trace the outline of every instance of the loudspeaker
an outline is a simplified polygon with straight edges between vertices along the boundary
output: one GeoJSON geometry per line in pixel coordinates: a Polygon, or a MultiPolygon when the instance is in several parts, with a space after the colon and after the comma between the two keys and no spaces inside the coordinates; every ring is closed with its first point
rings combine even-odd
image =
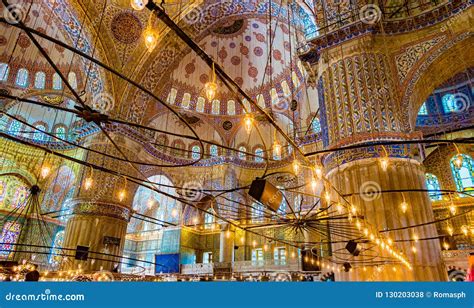
{"type": "Polygon", "coordinates": [[[360,253],[360,248],[356,242],[352,240],[350,240],[346,245],[345,249],[346,248],[353,256],[358,256],[360,253]]]}
{"type": "Polygon", "coordinates": [[[347,262],[343,264],[344,270],[345,272],[349,272],[352,267],[350,263],[347,262]]]}
{"type": "Polygon", "coordinates": [[[307,249],[305,250],[301,250],[301,257],[302,271],[308,271],[313,272],[320,271],[319,262],[319,257],[312,254],[311,249],[307,249]]]}
{"type": "Polygon", "coordinates": [[[251,196],[275,212],[277,212],[279,207],[281,204],[283,197],[281,191],[273,185],[267,181],[263,179],[257,179],[253,181],[249,190],[249,195],[251,196]]]}
{"type": "Polygon", "coordinates": [[[28,272],[25,276],[25,281],[39,281],[40,275],[38,271],[36,270],[28,272]]]}
{"type": "Polygon", "coordinates": [[[88,258],[89,247],[85,246],[77,246],[75,255],[75,259],[78,260],[86,261],[88,258]]]}

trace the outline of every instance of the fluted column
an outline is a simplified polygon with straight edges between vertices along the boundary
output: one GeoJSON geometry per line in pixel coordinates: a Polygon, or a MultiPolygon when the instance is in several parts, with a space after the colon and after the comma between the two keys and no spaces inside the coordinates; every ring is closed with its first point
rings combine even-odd
{"type": "Polygon", "coordinates": [[[219,262],[230,263],[234,262],[234,248],[235,234],[235,230],[232,229],[230,225],[226,224],[221,226],[221,230],[222,230],[220,234],[220,243],[219,262]]]}
{"type": "MultiPolygon", "coordinates": [[[[128,181],[122,176],[118,176],[95,170],[91,173],[90,169],[84,169],[83,177],[77,198],[71,200],[69,205],[72,210],[72,214],[65,229],[65,238],[63,247],[70,250],[66,250],[66,254],[73,255],[62,261],[61,270],[76,270],[81,267],[84,271],[112,270],[118,266],[122,256],[127,228],[132,212],[132,201],[137,185],[128,181]],[[88,261],[77,260],[73,257],[78,246],[87,246],[89,250],[88,261]],[[89,176],[93,179],[92,185],[87,188],[84,183],[89,176]]],[[[88,156],[87,161],[127,175],[137,176],[136,172],[128,163],[109,158],[105,158],[101,155],[90,152],[88,156]]],[[[111,145],[97,142],[88,146],[96,150],[120,157],[111,145]]],[[[129,149],[121,149],[128,154],[133,152],[129,149]]]]}
{"type": "MultiPolygon", "coordinates": [[[[337,274],[337,280],[364,281],[368,280],[383,281],[400,281],[404,280],[427,281],[435,281],[446,280],[446,275],[440,255],[441,248],[437,239],[415,242],[416,254],[412,250],[411,240],[415,233],[420,239],[438,237],[434,224],[413,228],[409,227],[433,221],[433,211],[426,192],[406,192],[402,194],[403,190],[425,190],[424,169],[420,163],[413,159],[414,148],[406,146],[391,146],[389,147],[365,147],[349,151],[340,151],[332,153],[323,159],[328,179],[350,202],[358,207],[360,215],[377,230],[393,240],[398,251],[402,251],[413,268],[411,270],[390,256],[386,251],[368,243],[362,243],[363,248],[369,250],[357,257],[344,256],[351,264],[353,268],[350,272],[337,274]],[[382,170],[380,163],[381,156],[390,161],[387,171],[382,170]],[[404,214],[400,209],[400,205],[404,199],[408,204],[408,210],[404,214]],[[376,192],[376,198],[367,198],[366,191],[376,192]],[[399,231],[383,232],[387,229],[400,229],[399,231]],[[379,190],[396,192],[380,193],[379,190]]],[[[374,141],[408,140],[417,137],[406,129],[406,125],[400,121],[408,110],[402,110],[394,81],[396,77],[391,61],[380,44],[364,38],[356,42],[343,43],[343,47],[324,51],[322,55],[327,64],[318,82],[320,96],[321,116],[325,147],[334,148],[374,141]]],[[[346,239],[340,239],[343,243],[332,244],[332,253],[348,253],[345,249],[346,239]]],[[[359,239],[362,233],[354,232],[352,239],[359,239]]],[[[338,238],[331,238],[333,242],[338,242],[338,238]]]]}

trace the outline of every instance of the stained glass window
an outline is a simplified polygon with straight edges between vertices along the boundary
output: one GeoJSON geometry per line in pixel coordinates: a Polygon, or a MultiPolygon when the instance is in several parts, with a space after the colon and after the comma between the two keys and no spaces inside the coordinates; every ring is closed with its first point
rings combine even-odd
{"type": "Polygon", "coordinates": [[[191,95],[190,93],[184,93],[183,98],[181,103],[181,107],[185,108],[189,108],[190,107],[191,95]]]}
{"type": "Polygon", "coordinates": [[[259,148],[258,147],[255,151],[255,156],[256,154],[255,161],[258,162],[263,162],[264,160],[264,153],[263,149],[259,148]]]}
{"type": "Polygon", "coordinates": [[[54,239],[49,260],[49,263],[59,262],[61,259],[62,250],[61,249],[64,241],[64,237],[65,231],[63,230],[58,232],[57,232],[54,239]]]}
{"type": "Polygon", "coordinates": [[[29,73],[27,69],[22,68],[18,70],[15,83],[19,86],[22,87],[26,87],[28,84],[28,77],[29,73]]]}
{"type": "Polygon", "coordinates": [[[33,134],[33,139],[36,141],[45,141],[47,136],[43,133],[38,130],[45,131],[46,131],[46,127],[44,125],[40,124],[37,125],[35,125],[36,130],[35,131],[33,134]]]}
{"type": "Polygon", "coordinates": [[[442,199],[442,197],[440,193],[439,194],[440,186],[440,185],[437,177],[433,174],[427,173],[426,176],[426,184],[427,188],[429,191],[429,196],[432,201],[437,201],[442,199]]]}
{"type": "Polygon", "coordinates": [[[251,217],[252,222],[256,223],[258,222],[262,222],[264,218],[264,208],[263,204],[256,202],[255,201],[252,205],[251,213],[252,219],[251,217]]]}
{"type": "MultiPolygon", "coordinates": [[[[451,160],[451,168],[452,172],[456,185],[458,191],[463,191],[471,195],[474,195],[474,162],[471,156],[465,154],[461,154],[462,158],[462,164],[460,168],[455,165],[456,155],[451,160]]],[[[467,197],[463,194],[460,194],[461,197],[467,197]]]]}
{"type": "Polygon", "coordinates": [[[9,68],[8,64],[4,63],[0,63],[0,81],[6,81],[8,80],[9,72],[9,68]]]}
{"type": "Polygon", "coordinates": [[[445,113],[457,112],[459,108],[457,105],[456,97],[452,94],[447,94],[442,97],[442,102],[443,108],[445,113]]]}
{"type": "Polygon", "coordinates": [[[294,202],[294,210],[295,212],[299,212],[300,210],[301,198],[298,194],[296,197],[295,195],[294,202]]]}
{"type": "Polygon", "coordinates": [[[215,114],[216,115],[220,114],[220,101],[218,100],[213,100],[212,103],[212,114],[215,114]]]}
{"type": "Polygon", "coordinates": [[[2,231],[0,235],[0,243],[4,243],[0,245],[0,257],[7,258],[10,253],[13,252],[14,248],[14,244],[17,242],[19,234],[21,229],[21,225],[18,223],[7,221],[4,225],[2,231]]]}
{"type": "Polygon", "coordinates": [[[192,159],[196,160],[200,158],[201,156],[201,149],[198,145],[192,147],[192,159]]]}
{"type": "Polygon", "coordinates": [[[68,82],[71,86],[73,89],[77,89],[77,78],[75,72],[69,72],[68,77],[68,82]]]}
{"type": "Polygon", "coordinates": [[[212,209],[207,210],[211,213],[205,213],[204,219],[205,225],[205,229],[212,229],[213,225],[215,222],[214,210],[212,209]]]}
{"type": "Polygon", "coordinates": [[[217,157],[218,155],[218,149],[216,145],[211,145],[210,148],[210,153],[212,157],[217,157]]]}
{"type": "Polygon", "coordinates": [[[167,98],[167,103],[170,104],[174,104],[174,103],[176,99],[177,94],[177,90],[174,88],[173,87],[170,91],[170,92],[167,98]]]}
{"type": "Polygon", "coordinates": [[[53,89],[56,90],[61,90],[62,88],[62,81],[60,77],[57,73],[54,73],[53,78],[53,89]]]}
{"type": "Polygon", "coordinates": [[[321,131],[321,127],[319,119],[315,118],[312,121],[311,126],[313,133],[320,133],[321,131]]]}
{"type": "Polygon", "coordinates": [[[204,105],[206,100],[202,97],[198,97],[196,107],[196,111],[200,112],[204,112],[204,105]]]}
{"type": "Polygon", "coordinates": [[[287,211],[287,206],[286,201],[287,200],[283,199],[277,211],[278,214],[284,216],[285,216],[287,211]]]}
{"type": "Polygon", "coordinates": [[[22,127],[22,123],[19,122],[15,120],[14,120],[10,123],[9,132],[10,134],[15,135],[20,135],[21,133],[22,127]]]}
{"type": "Polygon", "coordinates": [[[230,115],[235,115],[235,101],[233,100],[229,100],[227,103],[227,114],[230,115]]]}
{"type": "Polygon", "coordinates": [[[257,249],[252,249],[252,254],[251,258],[253,263],[256,264],[260,263],[264,261],[264,258],[263,249],[259,248],[255,248],[257,249]]]}
{"type": "Polygon", "coordinates": [[[37,89],[44,89],[45,87],[46,76],[44,72],[37,72],[35,75],[34,87],[37,89]]]}
{"type": "Polygon", "coordinates": [[[275,150],[273,150],[273,159],[276,160],[281,160],[281,153],[277,153],[277,151],[275,150]]]}
{"type": "MultiPolygon", "coordinates": [[[[55,128],[55,135],[59,138],[63,140],[65,139],[66,135],[66,131],[65,127],[61,126],[59,126],[55,128]]],[[[61,141],[57,139],[56,139],[56,141],[61,141]]]]}
{"type": "Polygon", "coordinates": [[[427,106],[426,107],[426,103],[425,101],[419,110],[418,115],[428,115],[427,106]]]}
{"type": "Polygon", "coordinates": [[[246,159],[246,153],[242,153],[242,152],[246,152],[247,151],[246,147],[242,146],[240,146],[239,149],[240,153],[239,151],[238,154],[239,159],[244,160],[246,159]]]}

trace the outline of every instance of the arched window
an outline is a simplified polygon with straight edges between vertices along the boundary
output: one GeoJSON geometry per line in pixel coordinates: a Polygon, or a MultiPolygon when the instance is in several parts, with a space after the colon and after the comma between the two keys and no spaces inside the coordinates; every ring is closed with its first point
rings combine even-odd
{"type": "Polygon", "coordinates": [[[71,86],[73,89],[77,89],[77,78],[75,72],[69,72],[68,77],[68,82],[71,86]]]}
{"type": "Polygon", "coordinates": [[[318,118],[314,118],[312,121],[311,126],[312,131],[316,134],[321,132],[321,127],[320,122],[318,118]]]}
{"type": "Polygon", "coordinates": [[[61,90],[62,88],[62,81],[60,77],[57,73],[54,73],[53,76],[53,89],[56,90],[61,90]]]}
{"type": "Polygon", "coordinates": [[[190,107],[191,95],[190,93],[184,93],[183,98],[181,103],[181,107],[188,109],[190,107]]]}
{"type": "Polygon", "coordinates": [[[437,201],[442,199],[441,195],[439,191],[440,189],[440,185],[437,177],[433,174],[427,173],[426,176],[426,184],[427,188],[429,191],[429,196],[432,201],[437,201]]]}
{"type": "Polygon", "coordinates": [[[178,141],[174,141],[172,145],[172,154],[175,156],[183,156],[183,153],[184,145],[181,141],[177,140],[178,141]]]}
{"type": "Polygon", "coordinates": [[[213,100],[212,103],[212,114],[219,115],[220,113],[220,101],[218,100],[213,100]]]}
{"type": "Polygon", "coordinates": [[[443,109],[445,113],[457,112],[459,108],[459,106],[457,106],[457,103],[455,95],[451,94],[447,94],[442,97],[442,101],[443,109]]]}
{"type": "Polygon", "coordinates": [[[287,208],[286,200],[283,198],[281,203],[277,211],[278,214],[284,216],[286,216],[287,208]]]}
{"type": "Polygon", "coordinates": [[[21,135],[22,126],[24,126],[19,121],[13,120],[10,124],[8,131],[10,134],[15,135],[21,135]]]}
{"type": "Polygon", "coordinates": [[[418,115],[428,115],[427,106],[426,107],[426,103],[425,101],[419,110],[418,115]]]}
{"type": "Polygon", "coordinates": [[[205,213],[204,217],[205,229],[212,229],[213,225],[215,222],[214,210],[212,208],[207,211],[211,213],[205,213]]]}
{"type": "Polygon", "coordinates": [[[56,233],[53,243],[49,260],[49,263],[57,263],[61,260],[62,250],[61,250],[64,240],[65,231],[63,230],[56,233]]]}
{"type": "MultiPolygon", "coordinates": [[[[457,167],[455,163],[456,157],[457,155],[451,159],[451,168],[452,172],[456,185],[458,191],[463,191],[471,195],[474,195],[474,162],[471,156],[464,154],[460,154],[462,157],[462,164],[460,168],[457,167]]],[[[465,195],[461,193],[460,197],[465,197],[465,195]]]]}
{"type": "Polygon", "coordinates": [[[281,160],[281,151],[280,149],[280,153],[276,153],[278,152],[275,150],[273,150],[273,159],[276,160],[281,160]]]}
{"type": "Polygon", "coordinates": [[[8,257],[10,253],[14,251],[14,245],[17,241],[20,233],[21,227],[20,223],[10,221],[6,221],[3,226],[2,233],[1,231],[0,238],[0,245],[0,259],[8,257]]]}
{"type": "Polygon", "coordinates": [[[196,145],[192,147],[192,153],[191,155],[193,160],[196,160],[200,158],[201,156],[201,148],[198,146],[196,145]]]}
{"type": "Polygon", "coordinates": [[[35,75],[34,87],[37,89],[44,89],[45,87],[46,76],[45,73],[40,71],[41,72],[37,72],[35,75]]]}
{"type": "Polygon", "coordinates": [[[301,199],[300,195],[296,195],[298,196],[295,196],[294,201],[294,210],[295,212],[299,212],[301,209],[300,207],[301,203],[301,199]]]}
{"type": "Polygon", "coordinates": [[[212,157],[217,157],[218,155],[218,147],[215,145],[211,145],[210,148],[210,153],[212,157]]]}
{"type": "MultiPolygon", "coordinates": [[[[66,135],[66,131],[65,127],[61,126],[59,126],[55,128],[55,135],[59,138],[63,140],[65,139],[66,135]]],[[[61,141],[59,140],[55,139],[57,140],[55,141],[61,141]]]]}
{"type": "Polygon", "coordinates": [[[196,111],[200,112],[204,112],[204,108],[205,102],[206,100],[202,97],[198,97],[196,107],[196,111]]]}
{"type": "Polygon", "coordinates": [[[258,162],[263,162],[264,160],[264,153],[263,149],[259,148],[258,148],[256,149],[255,150],[255,161],[258,162]]]}
{"type": "Polygon", "coordinates": [[[235,115],[235,101],[233,100],[229,100],[227,103],[227,114],[230,115],[235,115]]]}
{"type": "Polygon", "coordinates": [[[29,73],[27,69],[22,68],[18,70],[15,83],[19,86],[22,87],[27,87],[28,85],[28,77],[29,73]]]}
{"type": "Polygon", "coordinates": [[[264,208],[263,204],[256,202],[255,201],[252,205],[251,214],[251,219],[253,223],[263,222],[264,218],[264,208]]]}
{"type": "Polygon", "coordinates": [[[34,126],[36,129],[34,133],[33,134],[33,139],[36,141],[45,141],[47,136],[43,133],[41,131],[47,131],[45,126],[41,124],[38,124],[34,126]],[[42,130],[40,131],[38,130],[42,130]]]}
{"type": "Polygon", "coordinates": [[[239,151],[238,154],[239,159],[244,160],[246,159],[246,153],[242,153],[242,152],[246,152],[247,150],[245,146],[240,146],[239,149],[240,153],[239,151]]]}
{"type": "Polygon", "coordinates": [[[9,72],[9,68],[8,64],[4,63],[0,63],[0,81],[2,81],[3,82],[8,80],[9,72]]]}
{"type": "Polygon", "coordinates": [[[177,94],[177,90],[175,88],[171,88],[170,92],[167,98],[167,103],[170,104],[174,104],[174,103],[176,99],[177,94]]]}

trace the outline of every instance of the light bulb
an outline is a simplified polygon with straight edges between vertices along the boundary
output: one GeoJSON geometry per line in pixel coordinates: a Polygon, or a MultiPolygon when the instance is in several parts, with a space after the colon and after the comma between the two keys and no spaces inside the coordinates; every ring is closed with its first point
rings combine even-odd
{"type": "Polygon", "coordinates": [[[454,232],[453,228],[450,226],[448,226],[447,229],[448,234],[451,236],[453,236],[454,232]]]}
{"type": "Polygon", "coordinates": [[[338,212],[338,213],[342,214],[343,210],[343,207],[341,203],[337,203],[336,208],[338,212]]]}
{"type": "Polygon", "coordinates": [[[295,175],[298,175],[300,167],[300,162],[299,164],[298,160],[294,159],[292,165],[293,170],[295,175]]]}
{"type": "Polygon", "coordinates": [[[387,243],[390,247],[393,243],[393,240],[390,238],[388,238],[387,243]]]}
{"type": "Polygon", "coordinates": [[[135,10],[139,11],[143,10],[148,3],[148,0],[132,0],[130,1],[131,7],[135,10]]]}
{"type": "Polygon", "coordinates": [[[273,151],[276,157],[277,156],[281,156],[281,151],[282,149],[280,143],[279,144],[278,140],[275,140],[273,144],[273,151]]]}
{"type": "Polygon", "coordinates": [[[454,163],[457,168],[461,168],[463,164],[463,156],[461,154],[457,154],[459,155],[456,155],[456,157],[454,161],[454,163]]]}
{"type": "Polygon", "coordinates": [[[457,211],[456,207],[453,205],[452,204],[449,208],[450,211],[452,215],[455,215],[457,211]]]}
{"type": "Polygon", "coordinates": [[[254,119],[253,119],[252,115],[251,115],[247,113],[244,118],[244,122],[245,128],[249,135],[252,129],[254,119]]]}
{"type": "Polygon", "coordinates": [[[314,193],[315,192],[317,188],[318,183],[315,178],[312,178],[311,182],[311,186],[314,193]]]}
{"type": "Polygon", "coordinates": [[[315,169],[316,177],[317,175],[318,179],[322,179],[322,168],[320,166],[316,166],[315,169]]]}
{"type": "Polygon", "coordinates": [[[359,229],[361,229],[361,224],[359,220],[356,220],[356,225],[357,229],[361,230],[359,229]]]}
{"type": "Polygon", "coordinates": [[[351,211],[353,215],[356,215],[357,213],[357,207],[355,205],[351,205],[351,211]]]}
{"type": "Polygon", "coordinates": [[[85,190],[89,190],[92,186],[93,184],[93,179],[89,177],[85,179],[84,186],[85,190]]]}
{"type": "Polygon", "coordinates": [[[326,191],[325,194],[325,198],[327,203],[330,204],[331,200],[330,194],[329,191],[326,191]]]}
{"type": "Polygon", "coordinates": [[[464,225],[461,227],[462,234],[463,233],[466,237],[468,234],[468,227],[464,225]]]}
{"type": "Polygon", "coordinates": [[[416,253],[417,252],[417,248],[415,246],[411,246],[413,247],[411,248],[413,253],[416,253]]]}
{"type": "Polygon", "coordinates": [[[205,85],[205,89],[206,97],[207,97],[209,101],[211,101],[215,98],[217,91],[217,85],[216,83],[211,81],[212,82],[207,82],[205,85]]]}
{"type": "Polygon", "coordinates": [[[414,242],[418,242],[419,238],[415,233],[413,236],[413,238],[414,242]]]}
{"type": "Polygon", "coordinates": [[[448,250],[450,246],[448,246],[450,245],[446,242],[443,243],[443,248],[446,250],[448,250]]]}
{"type": "Polygon", "coordinates": [[[43,166],[41,169],[41,176],[42,178],[46,178],[50,173],[51,172],[51,168],[48,166],[43,166]]]}
{"type": "Polygon", "coordinates": [[[382,169],[384,172],[387,171],[389,165],[389,161],[387,157],[382,157],[380,160],[380,165],[382,169]]]}
{"type": "Polygon", "coordinates": [[[158,42],[158,33],[154,30],[150,28],[151,29],[147,29],[144,33],[145,41],[145,45],[149,52],[152,52],[156,46],[158,42]]]}
{"type": "Polygon", "coordinates": [[[363,231],[365,236],[368,236],[369,235],[369,231],[366,227],[364,230],[365,231],[363,231]]]}
{"type": "Polygon", "coordinates": [[[229,230],[227,230],[225,236],[226,234],[226,238],[230,238],[230,234],[231,235],[229,230]]]}
{"type": "Polygon", "coordinates": [[[171,216],[175,218],[178,216],[178,210],[175,208],[173,208],[171,212],[171,216]]]}
{"type": "Polygon", "coordinates": [[[147,201],[147,206],[150,210],[153,206],[154,204],[154,199],[150,197],[147,201]]]}
{"type": "Polygon", "coordinates": [[[121,202],[125,199],[126,195],[126,193],[125,189],[124,189],[120,190],[120,191],[118,195],[119,201],[121,202]]]}
{"type": "Polygon", "coordinates": [[[198,217],[194,217],[193,220],[193,224],[197,224],[199,220],[198,217]]]}
{"type": "Polygon", "coordinates": [[[406,213],[406,212],[408,208],[408,203],[405,201],[404,201],[400,204],[400,208],[402,212],[402,213],[406,213]]]}

